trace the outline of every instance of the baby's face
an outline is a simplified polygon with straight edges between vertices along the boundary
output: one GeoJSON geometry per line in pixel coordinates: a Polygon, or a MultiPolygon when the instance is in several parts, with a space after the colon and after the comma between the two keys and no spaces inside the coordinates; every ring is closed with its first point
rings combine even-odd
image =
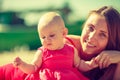
{"type": "Polygon", "coordinates": [[[63,41],[64,37],[62,28],[59,27],[61,26],[53,25],[49,25],[45,27],[39,29],[39,34],[42,45],[46,48],[52,50],[61,49],[63,47],[64,43],[63,41]]]}

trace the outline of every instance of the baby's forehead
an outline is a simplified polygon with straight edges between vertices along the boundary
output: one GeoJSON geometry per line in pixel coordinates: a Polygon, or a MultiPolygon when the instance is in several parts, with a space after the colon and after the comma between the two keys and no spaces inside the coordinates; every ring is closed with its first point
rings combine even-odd
{"type": "Polygon", "coordinates": [[[39,31],[40,35],[46,36],[44,35],[58,34],[56,33],[61,32],[61,29],[59,29],[56,27],[43,27],[45,28],[41,28],[39,31]]]}
{"type": "Polygon", "coordinates": [[[47,25],[45,25],[38,28],[40,30],[38,31],[45,32],[47,31],[48,32],[54,32],[62,30],[63,29],[59,26],[57,25],[53,25],[49,24],[47,25]]]}
{"type": "Polygon", "coordinates": [[[60,26],[61,25],[57,25],[59,24],[54,21],[48,21],[50,22],[46,21],[43,21],[42,23],[38,25],[38,29],[50,29],[54,28],[52,29],[58,28],[59,30],[60,26]]]}

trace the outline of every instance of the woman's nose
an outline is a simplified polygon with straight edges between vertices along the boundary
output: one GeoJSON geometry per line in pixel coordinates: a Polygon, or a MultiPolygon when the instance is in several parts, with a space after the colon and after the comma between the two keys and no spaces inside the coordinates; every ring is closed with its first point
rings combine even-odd
{"type": "Polygon", "coordinates": [[[96,40],[97,35],[96,32],[91,32],[89,35],[88,39],[90,40],[88,41],[92,41],[92,42],[96,40]]]}

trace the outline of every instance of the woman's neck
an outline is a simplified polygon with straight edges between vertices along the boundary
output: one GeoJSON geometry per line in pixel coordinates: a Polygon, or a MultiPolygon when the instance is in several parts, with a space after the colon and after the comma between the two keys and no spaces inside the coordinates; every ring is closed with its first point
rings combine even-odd
{"type": "Polygon", "coordinates": [[[81,52],[80,56],[82,59],[87,61],[92,59],[94,56],[92,55],[86,54],[88,53],[81,52]]]}

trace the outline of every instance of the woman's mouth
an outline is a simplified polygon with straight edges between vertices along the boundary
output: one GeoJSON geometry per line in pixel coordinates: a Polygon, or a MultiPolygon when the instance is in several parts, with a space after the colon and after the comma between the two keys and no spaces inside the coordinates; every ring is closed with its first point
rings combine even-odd
{"type": "Polygon", "coordinates": [[[88,40],[85,40],[86,46],[89,47],[93,48],[96,47],[95,44],[92,43],[87,41],[88,40]]]}

